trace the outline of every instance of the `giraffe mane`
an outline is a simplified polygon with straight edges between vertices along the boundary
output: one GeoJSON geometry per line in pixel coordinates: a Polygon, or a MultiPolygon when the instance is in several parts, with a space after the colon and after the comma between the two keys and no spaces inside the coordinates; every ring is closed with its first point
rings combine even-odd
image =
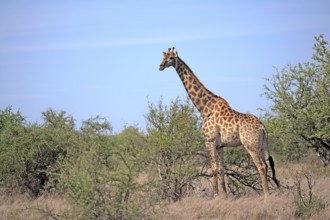
{"type": "Polygon", "coordinates": [[[201,86],[213,96],[219,98],[223,99],[223,98],[215,94],[206,88],[202,82],[198,79],[194,73],[186,63],[179,57],[178,58],[180,61],[181,62],[185,65],[186,69],[188,69],[188,71],[192,73],[191,75],[194,79],[196,82],[200,83],[201,86]]]}

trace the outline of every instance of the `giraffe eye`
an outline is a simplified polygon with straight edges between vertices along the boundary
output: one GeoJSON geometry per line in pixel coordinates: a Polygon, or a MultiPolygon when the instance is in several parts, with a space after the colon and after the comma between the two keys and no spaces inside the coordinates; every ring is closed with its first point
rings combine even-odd
{"type": "Polygon", "coordinates": [[[175,58],[171,57],[168,59],[172,60],[175,58]]]}

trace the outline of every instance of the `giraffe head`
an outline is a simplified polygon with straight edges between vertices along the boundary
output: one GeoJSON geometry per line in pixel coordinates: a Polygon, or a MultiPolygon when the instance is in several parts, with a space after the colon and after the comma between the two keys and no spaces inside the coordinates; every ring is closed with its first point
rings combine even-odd
{"type": "Polygon", "coordinates": [[[170,47],[167,52],[163,52],[163,56],[164,56],[159,68],[160,71],[164,70],[166,68],[171,66],[175,67],[176,65],[176,58],[178,57],[178,53],[173,51],[175,50],[173,49],[175,49],[173,46],[172,50],[170,47]]]}

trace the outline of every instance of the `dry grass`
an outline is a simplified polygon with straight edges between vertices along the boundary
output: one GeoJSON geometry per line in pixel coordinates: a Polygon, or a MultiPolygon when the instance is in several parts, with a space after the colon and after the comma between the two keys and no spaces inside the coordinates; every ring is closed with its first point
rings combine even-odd
{"type": "MultiPolygon", "coordinates": [[[[289,195],[281,193],[273,193],[265,203],[262,197],[253,195],[247,196],[237,199],[230,198],[226,199],[220,198],[203,198],[194,196],[188,197],[176,204],[169,205],[167,212],[159,216],[159,219],[261,219],[298,219],[295,215],[295,206],[292,195],[289,195]]],[[[310,219],[330,219],[330,210],[328,206],[326,209],[319,213],[315,213],[310,219]]],[[[327,184],[329,185],[330,181],[328,180],[327,184]]],[[[329,198],[327,200],[329,204],[329,198]]]]}
{"type": "MultiPolygon", "coordinates": [[[[273,188],[271,194],[266,202],[263,201],[263,197],[255,193],[251,193],[245,196],[239,198],[235,198],[230,195],[228,199],[219,197],[213,198],[209,196],[203,196],[192,195],[183,199],[177,203],[170,204],[165,212],[159,215],[157,219],[233,219],[256,219],[260,220],[267,219],[320,219],[330,219],[330,181],[329,168],[322,168],[317,172],[313,171],[314,168],[310,166],[307,168],[300,165],[292,165],[278,169],[278,176],[281,180],[284,187],[278,190],[273,188]],[[297,216],[297,205],[294,201],[294,196],[296,190],[294,186],[297,176],[303,177],[305,173],[312,174],[313,183],[313,194],[314,198],[319,199],[326,207],[316,211],[312,210],[310,215],[302,216],[297,216]]],[[[307,181],[303,179],[301,186],[304,193],[308,194],[307,181]]]]}
{"type": "Polygon", "coordinates": [[[24,194],[13,193],[9,194],[2,191],[0,194],[0,219],[11,219],[15,220],[39,219],[60,219],[65,216],[70,216],[69,210],[72,209],[72,205],[64,199],[59,197],[53,196],[43,196],[36,199],[31,199],[28,195],[24,194]]]}
{"type": "MultiPolygon", "coordinates": [[[[321,219],[330,219],[330,172],[329,168],[316,168],[312,166],[294,165],[290,165],[278,169],[278,176],[283,186],[280,190],[272,188],[270,198],[264,203],[263,197],[254,192],[249,193],[243,197],[235,198],[231,195],[228,199],[220,197],[212,198],[209,192],[205,193],[196,193],[192,194],[178,202],[170,204],[165,208],[160,208],[158,214],[153,218],[160,219],[243,219],[321,219]],[[313,195],[325,204],[325,208],[313,212],[308,216],[296,216],[297,205],[294,201],[295,183],[297,175],[304,177],[304,173],[312,174],[313,184],[313,195]]],[[[29,196],[20,194],[8,194],[0,190],[0,219],[68,219],[82,219],[83,217],[73,213],[78,213],[70,202],[61,197],[53,196],[44,196],[37,199],[31,199],[29,196]]],[[[302,190],[308,193],[308,189],[307,182],[302,178],[301,186],[302,190]]],[[[206,188],[211,187],[207,184],[206,188]]]]}

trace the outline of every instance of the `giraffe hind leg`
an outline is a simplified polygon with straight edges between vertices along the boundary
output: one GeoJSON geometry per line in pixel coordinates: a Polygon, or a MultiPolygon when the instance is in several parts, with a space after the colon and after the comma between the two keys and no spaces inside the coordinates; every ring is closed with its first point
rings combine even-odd
{"type": "Polygon", "coordinates": [[[267,165],[264,155],[260,154],[260,152],[252,151],[253,150],[248,150],[248,151],[254,162],[260,175],[262,184],[263,191],[265,199],[269,196],[269,190],[267,180],[267,165]]]}

